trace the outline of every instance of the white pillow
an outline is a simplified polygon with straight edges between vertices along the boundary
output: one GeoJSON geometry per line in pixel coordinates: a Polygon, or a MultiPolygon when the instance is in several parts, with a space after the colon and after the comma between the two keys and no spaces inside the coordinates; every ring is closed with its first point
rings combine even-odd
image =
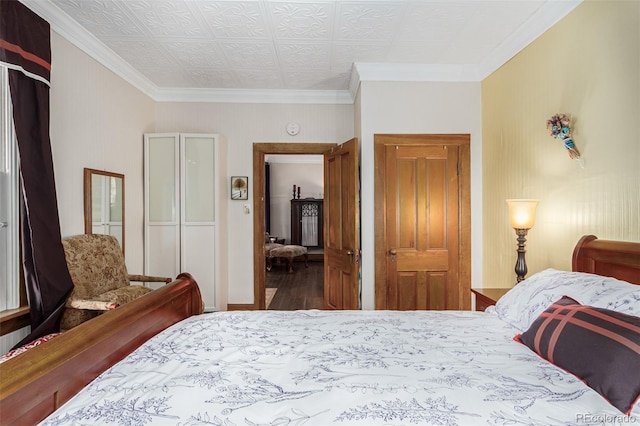
{"type": "Polygon", "coordinates": [[[528,329],[533,321],[554,302],[566,295],[585,305],[598,307],[616,311],[631,315],[640,316],[640,286],[612,278],[587,273],[562,271],[553,269],[548,269],[535,274],[519,283],[500,298],[493,309],[488,310],[498,315],[503,320],[522,332],[528,329]]]}

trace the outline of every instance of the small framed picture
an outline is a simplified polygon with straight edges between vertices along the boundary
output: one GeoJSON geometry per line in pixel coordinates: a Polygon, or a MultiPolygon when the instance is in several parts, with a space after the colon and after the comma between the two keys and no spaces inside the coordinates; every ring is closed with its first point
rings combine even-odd
{"type": "Polygon", "coordinates": [[[231,200],[248,200],[248,176],[231,176],[231,200]]]}

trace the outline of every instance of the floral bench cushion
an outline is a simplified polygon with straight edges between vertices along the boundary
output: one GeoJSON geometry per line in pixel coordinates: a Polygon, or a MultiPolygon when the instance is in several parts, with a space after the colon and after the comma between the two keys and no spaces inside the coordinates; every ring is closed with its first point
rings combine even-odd
{"type": "Polygon", "coordinates": [[[283,245],[278,243],[266,243],[264,248],[264,252],[265,256],[270,257],[271,255],[271,251],[274,249],[283,247],[283,245]]]}
{"type": "Polygon", "coordinates": [[[307,254],[307,248],[303,246],[295,245],[286,245],[271,249],[270,254],[271,257],[280,257],[293,258],[302,255],[307,254]]]}

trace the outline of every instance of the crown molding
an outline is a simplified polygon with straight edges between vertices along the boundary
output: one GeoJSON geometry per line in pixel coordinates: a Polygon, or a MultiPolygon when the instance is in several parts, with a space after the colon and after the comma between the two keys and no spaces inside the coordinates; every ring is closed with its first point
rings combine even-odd
{"type": "Polygon", "coordinates": [[[478,82],[487,77],[560,20],[580,4],[584,0],[549,0],[524,25],[514,32],[513,36],[496,48],[493,53],[479,64],[427,64],[353,63],[348,90],[271,90],[188,88],[160,88],[139,72],[49,0],[19,0],[48,22],[53,30],[120,77],[157,102],[215,102],[238,103],[349,104],[354,103],[361,81],[448,82],[478,82]]]}
{"type": "Polygon", "coordinates": [[[310,104],[352,104],[353,100],[347,90],[284,90],[264,89],[260,90],[244,89],[222,89],[200,88],[164,88],[155,90],[152,97],[156,102],[207,102],[230,103],[275,103],[310,104]]]}
{"type": "Polygon", "coordinates": [[[157,102],[218,102],[241,103],[292,103],[315,104],[345,104],[354,103],[348,91],[314,90],[260,90],[238,89],[204,89],[160,88],[139,72],[132,67],[118,55],[49,0],[19,0],[37,14],[48,22],[53,30],[120,77],[157,102]]]}
{"type": "Polygon", "coordinates": [[[480,77],[478,73],[476,65],[468,64],[411,64],[389,63],[355,63],[354,66],[357,71],[360,82],[365,81],[391,81],[414,82],[451,82],[474,81],[480,81],[480,77]]]}
{"type": "Polygon", "coordinates": [[[360,88],[360,81],[361,83],[360,75],[357,68],[355,63],[353,63],[352,66],[350,78],[349,83],[349,88],[348,88],[351,98],[355,101],[358,91],[360,88]]]}
{"type": "Polygon", "coordinates": [[[50,23],[51,29],[63,37],[110,70],[151,98],[156,87],[152,82],[132,67],[108,47],[49,0],[19,0],[41,17],[50,23]]]}
{"type": "Polygon", "coordinates": [[[551,0],[544,3],[530,18],[526,23],[521,26],[507,39],[501,44],[487,57],[478,64],[478,73],[481,80],[487,77],[512,58],[532,42],[539,37],[568,14],[580,4],[584,1],[582,0],[551,0]]]}

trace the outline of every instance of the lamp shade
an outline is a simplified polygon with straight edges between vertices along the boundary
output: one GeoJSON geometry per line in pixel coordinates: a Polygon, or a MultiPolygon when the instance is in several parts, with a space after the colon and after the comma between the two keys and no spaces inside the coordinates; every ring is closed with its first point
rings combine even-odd
{"type": "Polygon", "coordinates": [[[506,199],[509,209],[510,221],[513,228],[518,229],[529,229],[533,226],[535,217],[535,211],[538,201],[535,199],[506,199]]]}

